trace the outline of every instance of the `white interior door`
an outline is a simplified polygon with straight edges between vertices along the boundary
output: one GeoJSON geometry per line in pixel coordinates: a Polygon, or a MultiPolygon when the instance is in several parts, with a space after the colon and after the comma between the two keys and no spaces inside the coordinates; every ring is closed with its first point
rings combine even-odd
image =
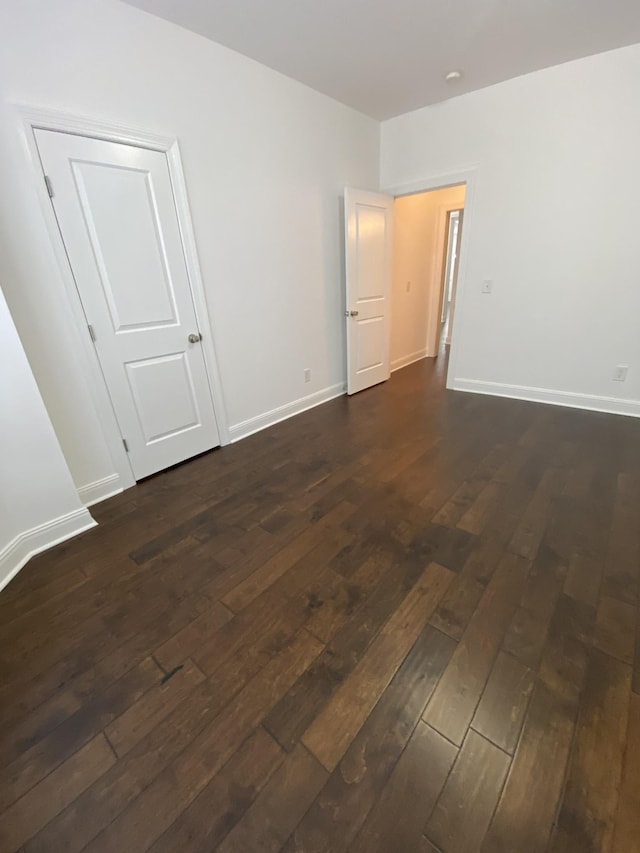
{"type": "Polygon", "coordinates": [[[166,154],[134,146],[52,131],[34,130],[42,164],[50,186],[55,213],[116,416],[137,480],[220,444],[182,243],[166,154]]]}
{"type": "Polygon", "coordinates": [[[455,303],[459,270],[460,249],[461,243],[464,213],[464,209],[458,210],[458,222],[455,236],[455,242],[452,277],[450,290],[448,318],[446,339],[445,341],[446,345],[450,345],[454,319],[455,303]]]}
{"type": "Polygon", "coordinates": [[[393,197],[349,188],[345,188],[346,306],[348,367],[347,392],[352,394],[388,379],[390,374],[389,354],[390,322],[391,264],[393,230],[393,197]]]}

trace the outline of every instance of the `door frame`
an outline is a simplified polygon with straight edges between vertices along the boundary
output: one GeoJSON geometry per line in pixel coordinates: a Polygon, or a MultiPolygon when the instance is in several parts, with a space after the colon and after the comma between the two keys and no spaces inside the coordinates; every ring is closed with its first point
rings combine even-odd
{"type": "Polygon", "coordinates": [[[63,290],[69,307],[74,346],[80,347],[84,357],[81,364],[114,466],[124,489],[136,484],[129,458],[122,443],[122,437],[96,351],[88,333],[83,307],[51,201],[44,180],[34,130],[41,129],[132,145],[160,152],[166,155],[175,204],[176,212],[198,327],[203,336],[202,345],[206,372],[221,445],[230,443],[229,429],[222,384],[198,256],[179,146],[177,138],[96,120],[67,113],[13,104],[22,125],[22,135],[42,212],[64,286],[63,290]]]}
{"type": "Polygon", "coordinates": [[[458,357],[461,347],[461,337],[460,330],[464,328],[462,320],[464,316],[464,295],[467,284],[466,275],[476,188],[478,177],[478,168],[475,163],[453,171],[427,176],[405,184],[383,186],[379,192],[397,197],[416,194],[427,191],[447,188],[461,184],[465,184],[464,225],[461,239],[457,288],[452,301],[453,319],[450,350],[446,380],[446,387],[450,389],[455,388],[458,357]],[[457,328],[457,334],[453,333],[457,328]]]}
{"type": "MultiPolygon", "coordinates": [[[[448,247],[448,230],[449,214],[455,211],[465,209],[456,204],[448,203],[440,206],[438,210],[438,222],[436,230],[436,251],[433,259],[432,282],[437,283],[436,287],[431,289],[427,328],[426,351],[428,357],[435,357],[438,353],[440,340],[441,322],[441,317],[444,300],[445,277],[446,270],[448,247]]],[[[454,288],[452,295],[452,308],[450,314],[450,319],[454,317],[456,313],[453,309],[456,293],[454,288]]],[[[452,340],[451,330],[448,335],[452,340]]],[[[458,261],[458,271],[460,266],[458,261]]]]}

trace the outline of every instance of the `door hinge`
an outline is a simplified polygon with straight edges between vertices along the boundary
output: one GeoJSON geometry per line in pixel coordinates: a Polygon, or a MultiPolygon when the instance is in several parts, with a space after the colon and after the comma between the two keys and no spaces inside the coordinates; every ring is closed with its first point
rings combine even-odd
{"type": "Polygon", "coordinates": [[[122,440],[124,448],[127,453],[129,452],[129,448],[126,439],[123,438],[122,440]]]}
{"type": "Polygon", "coordinates": [[[88,329],[92,342],[96,343],[96,335],[93,326],[90,324],[88,324],[88,329]]]}
{"type": "Polygon", "coordinates": [[[54,198],[54,193],[52,184],[51,180],[49,176],[45,174],[44,179],[48,194],[50,198],[54,198]]]}

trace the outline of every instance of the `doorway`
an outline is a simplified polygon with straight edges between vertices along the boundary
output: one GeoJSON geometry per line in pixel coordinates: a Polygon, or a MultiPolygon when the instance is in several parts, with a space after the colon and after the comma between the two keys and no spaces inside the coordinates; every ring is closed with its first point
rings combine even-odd
{"type": "Polygon", "coordinates": [[[446,345],[451,343],[466,191],[465,184],[397,196],[394,202],[394,239],[391,311],[391,369],[395,370],[426,357],[436,357],[447,354],[446,345]]]}
{"type": "Polygon", "coordinates": [[[442,279],[440,300],[441,304],[440,319],[441,329],[439,339],[439,350],[443,345],[449,346],[451,342],[452,317],[454,302],[454,296],[457,285],[459,262],[459,252],[462,230],[464,209],[448,210],[447,215],[445,246],[445,260],[442,279]]]}
{"type": "MultiPolygon", "coordinates": [[[[448,344],[452,339],[458,275],[462,246],[462,220],[472,173],[460,173],[465,175],[456,183],[444,179],[431,188],[402,188],[388,195],[350,188],[345,188],[345,309],[347,353],[346,376],[347,394],[355,393],[387,379],[391,372],[424,358],[437,356],[445,327],[444,341],[448,344]]],[[[445,348],[447,378],[456,353],[453,347],[451,358],[445,348]]]]}
{"type": "Polygon", "coordinates": [[[167,152],[140,145],[33,126],[33,134],[71,274],[114,417],[114,422],[136,481],[220,444],[213,402],[213,394],[201,343],[209,331],[207,319],[197,309],[183,237],[187,233],[178,213],[179,206],[167,152]]]}

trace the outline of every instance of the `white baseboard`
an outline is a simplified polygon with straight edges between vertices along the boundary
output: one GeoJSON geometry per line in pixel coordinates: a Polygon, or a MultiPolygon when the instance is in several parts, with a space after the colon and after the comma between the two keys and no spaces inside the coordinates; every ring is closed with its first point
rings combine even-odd
{"type": "Polygon", "coordinates": [[[77,490],[79,496],[86,508],[90,506],[122,492],[123,490],[118,472],[106,477],[80,487],[77,490]]]}
{"type": "Polygon", "coordinates": [[[0,550],[0,591],[15,576],[31,557],[95,526],[96,523],[86,508],[79,509],[53,520],[21,533],[0,550]]]}
{"type": "Polygon", "coordinates": [[[393,372],[428,356],[428,353],[426,348],[420,350],[397,359],[393,360],[390,365],[391,372],[393,372]]]}
{"type": "Polygon", "coordinates": [[[241,422],[229,428],[230,438],[232,443],[286,419],[344,394],[345,390],[344,383],[339,383],[289,403],[271,410],[265,413],[241,422]]]}
{"type": "Polygon", "coordinates": [[[589,395],[572,392],[554,390],[461,378],[454,378],[449,385],[449,389],[505,397],[561,406],[636,417],[640,417],[640,401],[628,400],[613,397],[589,395]]]}

